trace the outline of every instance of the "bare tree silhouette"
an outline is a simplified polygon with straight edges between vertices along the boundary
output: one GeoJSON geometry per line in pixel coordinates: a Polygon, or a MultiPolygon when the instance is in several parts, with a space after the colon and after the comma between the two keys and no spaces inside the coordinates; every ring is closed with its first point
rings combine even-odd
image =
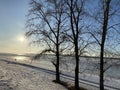
{"type": "Polygon", "coordinates": [[[118,29],[118,28],[120,25],[120,23],[116,20],[114,19],[117,18],[120,16],[120,11],[119,13],[120,8],[119,3],[120,5],[120,1],[118,0],[117,1],[111,0],[98,0],[97,2],[100,7],[98,7],[95,9],[97,10],[93,12],[95,13],[91,13],[93,14],[89,16],[95,19],[93,21],[97,23],[93,23],[94,29],[93,27],[90,31],[89,29],[90,34],[91,34],[98,44],[99,51],[100,55],[100,90],[104,90],[104,72],[112,66],[110,65],[106,67],[105,66],[106,62],[107,63],[104,59],[105,56],[111,57],[115,56],[115,57],[119,55],[119,54],[120,53],[116,52],[116,48],[114,47],[117,47],[118,42],[116,41],[120,38],[118,36],[120,35],[118,29]],[[117,38],[116,36],[117,33],[117,38]]]}
{"type": "Polygon", "coordinates": [[[39,1],[35,0],[31,0],[30,5],[29,3],[30,7],[28,18],[29,17],[27,22],[27,26],[29,29],[27,33],[26,31],[26,36],[28,37],[33,35],[38,37],[32,42],[39,44],[40,43],[46,46],[44,50],[40,53],[35,56],[35,58],[39,58],[42,53],[51,52],[55,54],[56,56],[56,62],[52,62],[56,69],[56,81],[59,82],[60,82],[60,73],[59,69],[60,53],[66,48],[63,48],[62,43],[67,39],[63,33],[65,30],[66,16],[64,16],[64,1],[62,0],[43,0],[39,1]]]}

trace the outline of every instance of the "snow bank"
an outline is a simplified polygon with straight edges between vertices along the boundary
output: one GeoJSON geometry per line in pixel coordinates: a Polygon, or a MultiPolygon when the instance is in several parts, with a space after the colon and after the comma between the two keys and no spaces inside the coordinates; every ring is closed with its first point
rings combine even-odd
{"type": "Polygon", "coordinates": [[[54,76],[52,75],[50,75],[44,72],[30,68],[30,67],[21,66],[16,64],[12,64],[7,62],[3,60],[0,60],[0,90],[68,90],[62,86],[58,84],[53,83],[52,81],[54,78],[54,76]]]}
{"type": "MultiPolygon", "coordinates": [[[[65,88],[58,84],[53,83],[52,80],[56,79],[54,74],[49,74],[38,69],[36,69],[31,67],[14,64],[9,63],[5,62],[5,60],[0,60],[0,72],[3,72],[1,73],[0,74],[0,80],[4,80],[5,84],[4,83],[4,87],[9,88],[8,90],[13,90],[11,89],[20,90],[66,90],[65,88]]],[[[80,86],[87,88],[89,90],[98,90],[99,88],[99,75],[95,72],[98,70],[94,69],[93,70],[95,71],[89,72],[90,71],[81,72],[80,73],[80,79],[84,81],[82,81],[80,81],[80,86]],[[94,86],[89,85],[89,82],[87,84],[85,81],[89,81],[94,83],[97,83],[97,85],[92,85],[94,86]],[[96,86],[98,87],[95,87],[96,86]]],[[[62,63],[63,63],[60,67],[62,73],[66,75],[65,78],[60,78],[63,80],[71,83],[71,81],[73,85],[74,83],[74,70],[75,64],[72,63],[75,63],[71,61],[74,61],[72,57],[67,60],[68,58],[69,57],[64,58],[68,61],[67,63],[68,63],[66,67],[66,65],[63,61],[62,63]],[[72,78],[70,77],[70,79],[65,79],[68,78],[67,76],[72,76],[72,78]],[[70,80],[71,78],[72,80],[72,81],[70,80]]],[[[47,70],[50,70],[55,71],[55,69],[51,62],[49,61],[53,60],[51,58],[48,60],[44,59],[44,58],[37,61],[32,61],[32,64],[30,60],[18,60],[6,58],[6,60],[10,61],[12,61],[26,64],[31,65],[37,67],[43,68],[47,70]]],[[[105,85],[112,87],[120,88],[119,70],[118,72],[118,78],[114,78],[106,76],[105,77],[105,85]]],[[[88,63],[81,61],[82,65],[83,64],[80,68],[80,71],[83,67],[83,71],[84,71],[84,68],[88,68],[91,69],[93,68],[88,66],[93,66],[93,63],[87,62],[88,63]]],[[[118,89],[110,89],[110,88],[107,90],[120,90],[118,89]]],[[[93,58],[94,63],[96,63],[94,59],[93,58]]],[[[111,72],[113,70],[109,70],[111,74],[111,72]]],[[[115,76],[116,76],[115,72],[114,75],[115,76]]],[[[2,90],[6,90],[8,89],[4,89],[2,90]]],[[[113,75],[114,74],[110,75],[113,76],[113,75]]],[[[116,68],[115,69],[116,71],[116,68]]],[[[1,90],[1,87],[0,89],[1,90]]]]}

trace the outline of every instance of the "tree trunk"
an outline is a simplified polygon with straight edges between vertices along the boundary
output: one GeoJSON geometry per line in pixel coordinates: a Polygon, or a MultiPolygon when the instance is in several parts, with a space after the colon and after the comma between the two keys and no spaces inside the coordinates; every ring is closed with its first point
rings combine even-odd
{"type": "Polygon", "coordinates": [[[106,0],[105,5],[104,15],[103,28],[102,36],[101,45],[100,58],[100,90],[104,90],[104,46],[106,38],[107,30],[108,23],[109,13],[109,8],[111,0],[106,0]]]}
{"type": "Polygon", "coordinates": [[[56,59],[57,57],[56,64],[56,81],[59,82],[60,82],[60,78],[59,67],[59,45],[56,45],[56,51],[57,49],[56,54],[56,59]]]}
{"type": "Polygon", "coordinates": [[[103,71],[104,63],[104,56],[103,58],[104,52],[104,45],[101,45],[100,60],[100,90],[104,90],[104,69],[103,71]]]}
{"type": "Polygon", "coordinates": [[[79,60],[78,49],[78,45],[76,41],[75,48],[75,57],[76,61],[75,74],[75,89],[78,90],[79,88],[79,60]]]}

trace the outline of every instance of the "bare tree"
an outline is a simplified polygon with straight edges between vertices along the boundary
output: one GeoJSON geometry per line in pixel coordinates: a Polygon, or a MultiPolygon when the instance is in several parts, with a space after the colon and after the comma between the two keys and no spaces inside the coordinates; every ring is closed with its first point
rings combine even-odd
{"type": "Polygon", "coordinates": [[[106,69],[105,67],[105,63],[106,63],[104,59],[104,56],[107,54],[111,54],[112,56],[114,52],[115,55],[115,48],[111,48],[114,46],[116,46],[115,43],[115,41],[119,38],[118,36],[120,35],[118,30],[118,26],[120,25],[119,21],[117,21],[118,17],[120,17],[120,9],[119,4],[120,4],[119,0],[113,1],[115,0],[96,0],[98,1],[94,3],[98,5],[100,6],[98,7],[97,5],[97,7],[94,12],[92,17],[94,17],[94,21],[93,19],[92,23],[93,24],[94,24],[95,28],[91,28],[95,30],[90,30],[90,32],[91,34],[98,44],[99,45],[98,48],[100,47],[100,74],[100,90],[104,90],[104,72],[110,67],[109,65],[106,69]],[[93,23],[93,22],[97,22],[95,23],[93,23]],[[117,39],[116,37],[117,34],[117,39]],[[98,3],[100,4],[97,4],[98,3]]]}
{"type": "MultiPolygon", "coordinates": [[[[78,90],[79,88],[79,55],[82,55],[84,53],[85,49],[89,44],[87,43],[86,44],[84,39],[85,37],[81,35],[84,33],[84,23],[83,25],[84,18],[83,20],[84,16],[84,0],[65,0],[65,2],[67,5],[67,10],[66,12],[69,18],[68,21],[69,21],[68,24],[70,25],[69,29],[70,29],[67,33],[67,35],[69,39],[73,44],[74,52],[76,64],[75,71],[75,89],[78,90]]],[[[85,41],[87,42],[87,40],[85,41]]]]}
{"type": "Polygon", "coordinates": [[[100,90],[104,90],[104,57],[103,59],[104,55],[104,46],[106,38],[107,30],[108,23],[109,11],[110,4],[111,0],[106,0],[105,3],[104,16],[103,26],[102,33],[101,45],[99,46],[101,47],[100,52],[100,90]]]}
{"type": "Polygon", "coordinates": [[[37,37],[34,42],[38,43],[36,44],[41,44],[45,45],[45,49],[39,54],[36,55],[36,58],[40,56],[42,52],[43,53],[47,52],[51,52],[55,53],[56,57],[56,63],[54,62],[52,62],[56,69],[56,81],[59,82],[60,82],[60,73],[59,69],[60,53],[64,50],[62,46],[61,45],[66,39],[65,35],[63,35],[63,33],[65,29],[66,16],[64,16],[64,1],[62,0],[31,0],[30,5],[29,3],[30,7],[28,18],[27,25],[28,29],[29,28],[28,32],[26,32],[26,36],[32,36],[32,35],[37,37]]]}

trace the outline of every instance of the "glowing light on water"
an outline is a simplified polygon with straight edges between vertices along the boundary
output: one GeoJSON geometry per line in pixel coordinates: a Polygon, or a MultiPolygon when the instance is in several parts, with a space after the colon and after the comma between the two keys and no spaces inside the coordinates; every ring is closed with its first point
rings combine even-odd
{"type": "Polygon", "coordinates": [[[24,61],[28,60],[27,57],[23,56],[16,56],[13,58],[17,61],[24,61]]]}
{"type": "Polygon", "coordinates": [[[26,58],[19,56],[17,57],[15,58],[19,60],[24,60],[26,58]]]}

